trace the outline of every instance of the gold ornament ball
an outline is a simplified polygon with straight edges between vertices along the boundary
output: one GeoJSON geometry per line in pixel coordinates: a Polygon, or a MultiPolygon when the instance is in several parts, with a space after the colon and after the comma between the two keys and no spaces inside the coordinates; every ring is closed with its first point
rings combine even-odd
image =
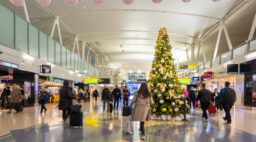
{"type": "Polygon", "coordinates": [[[170,107],[169,112],[172,112],[172,109],[170,107]]]}
{"type": "Polygon", "coordinates": [[[162,112],[166,112],[168,110],[166,108],[162,108],[161,110],[162,112]]]}
{"type": "Polygon", "coordinates": [[[166,100],[169,100],[171,98],[168,96],[167,95],[166,100]]]}
{"type": "Polygon", "coordinates": [[[151,110],[154,112],[156,112],[156,109],[154,108],[151,110]]]}

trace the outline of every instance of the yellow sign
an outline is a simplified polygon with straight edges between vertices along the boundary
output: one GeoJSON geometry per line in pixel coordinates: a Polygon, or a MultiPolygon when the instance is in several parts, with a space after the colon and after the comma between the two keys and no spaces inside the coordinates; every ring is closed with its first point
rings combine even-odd
{"type": "Polygon", "coordinates": [[[96,78],[86,78],[84,81],[85,84],[97,84],[98,83],[98,79],[96,78]]]}
{"type": "Polygon", "coordinates": [[[179,83],[182,84],[190,84],[190,79],[184,78],[178,78],[179,83]]]}
{"type": "Polygon", "coordinates": [[[197,65],[189,65],[189,69],[197,69],[197,65]]]}

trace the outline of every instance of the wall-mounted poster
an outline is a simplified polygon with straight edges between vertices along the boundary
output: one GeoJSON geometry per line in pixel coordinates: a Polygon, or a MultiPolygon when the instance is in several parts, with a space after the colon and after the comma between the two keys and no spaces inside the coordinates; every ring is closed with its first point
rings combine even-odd
{"type": "Polygon", "coordinates": [[[31,83],[29,82],[24,82],[24,94],[26,97],[27,100],[31,95],[31,83]]]}
{"type": "Polygon", "coordinates": [[[95,67],[95,62],[96,60],[94,54],[90,54],[90,60],[89,60],[91,65],[94,67],[95,67]]]}

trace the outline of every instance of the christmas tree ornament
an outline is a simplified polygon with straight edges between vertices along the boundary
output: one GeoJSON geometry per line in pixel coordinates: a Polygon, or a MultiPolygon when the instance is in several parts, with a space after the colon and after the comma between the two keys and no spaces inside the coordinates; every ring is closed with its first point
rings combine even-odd
{"type": "Polygon", "coordinates": [[[155,89],[154,92],[157,93],[157,89],[155,89]]]}
{"type": "Polygon", "coordinates": [[[156,109],[154,108],[151,110],[154,112],[156,112],[156,109]]]}
{"type": "Polygon", "coordinates": [[[164,100],[160,100],[159,103],[162,104],[164,103],[164,100]]]}
{"type": "Polygon", "coordinates": [[[166,112],[168,110],[166,108],[162,108],[161,110],[162,112],[166,112]]]}
{"type": "Polygon", "coordinates": [[[162,97],[162,95],[160,94],[158,94],[158,97],[162,97]]]}
{"type": "Polygon", "coordinates": [[[175,106],[175,102],[172,102],[172,105],[175,106]]]}
{"type": "Polygon", "coordinates": [[[172,109],[170,107],[169,112],[172,112],[172,109]]]}
{"type": "Polygon", "coordinates": [[[172,88],[173,86],[173,84],[169,84],[169,87],[172,88]]]}
{"type": "Polygon", "coordinates": [[[178,108],[175,108],[175,112],[178,112],[178,108]]]}

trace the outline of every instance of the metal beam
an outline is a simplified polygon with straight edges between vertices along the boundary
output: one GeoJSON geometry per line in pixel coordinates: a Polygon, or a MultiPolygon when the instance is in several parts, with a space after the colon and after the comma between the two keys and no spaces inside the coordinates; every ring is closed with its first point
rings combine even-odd
{"type": "Polygon", "coordinates": [[[25,17],[27,22],[30,23],[30,19],[28,13],[27,6],[26,5],[26,1],[24,1],[24,5],[23,6],[25,17]]]}
{"type": "Polygon", "coordinates": [[[230,50],[234,49],[233,48],[230,38],[230,37],[227,30],[225,25],[222,26],[223,28],[226,39],[229,49],[230,50]]]}
{"type": "Polygon", "coordinates": [[[59,40],[61,44],[62,45],[63,45],[61,32],[60,27],[59,21],[59,17],[57,17],[57,23],[56,23],[58,30],[59,40]]]}
{"type": "Polygon", "coordinates": [[[186,51],[187,60],[188,66],[190,63],[188,52],[188,48],[186,51]]]}
{"type": "Polygon", "coordinates": [[[57,17],[56,17],[53,23],[53,25],[51,31],[50,37],[53,38],[53,36],[57,22],[58,18],[57,20],[57,17]]]}
{"type": "Polygon", "coordinates": [[[203,55],[203,59],[205,63],[207,61],[205,48],[202,48],[203,55]]]}
{"type": "Polygon", "coordinates": [[[221,36],[222,30],[222,26],[220,25],[217,39],[215,48],[213,58],[214,60],[216,58],[219,46],[221,36]]]}
{"type": "Polygon", "coordinates": [[[251,28],[248,39],[248,41],[251,41],[253,38],[254,32],[255,34],[256,24],[256,14],[255,14],[253,22],[251,28]]]}
{"type": "Polygon", "coordinates": [[[201,44],[199,42],[198,48],[196,61],[196,65],[198,63],[199,57],[201,46],[201,44]]]}

